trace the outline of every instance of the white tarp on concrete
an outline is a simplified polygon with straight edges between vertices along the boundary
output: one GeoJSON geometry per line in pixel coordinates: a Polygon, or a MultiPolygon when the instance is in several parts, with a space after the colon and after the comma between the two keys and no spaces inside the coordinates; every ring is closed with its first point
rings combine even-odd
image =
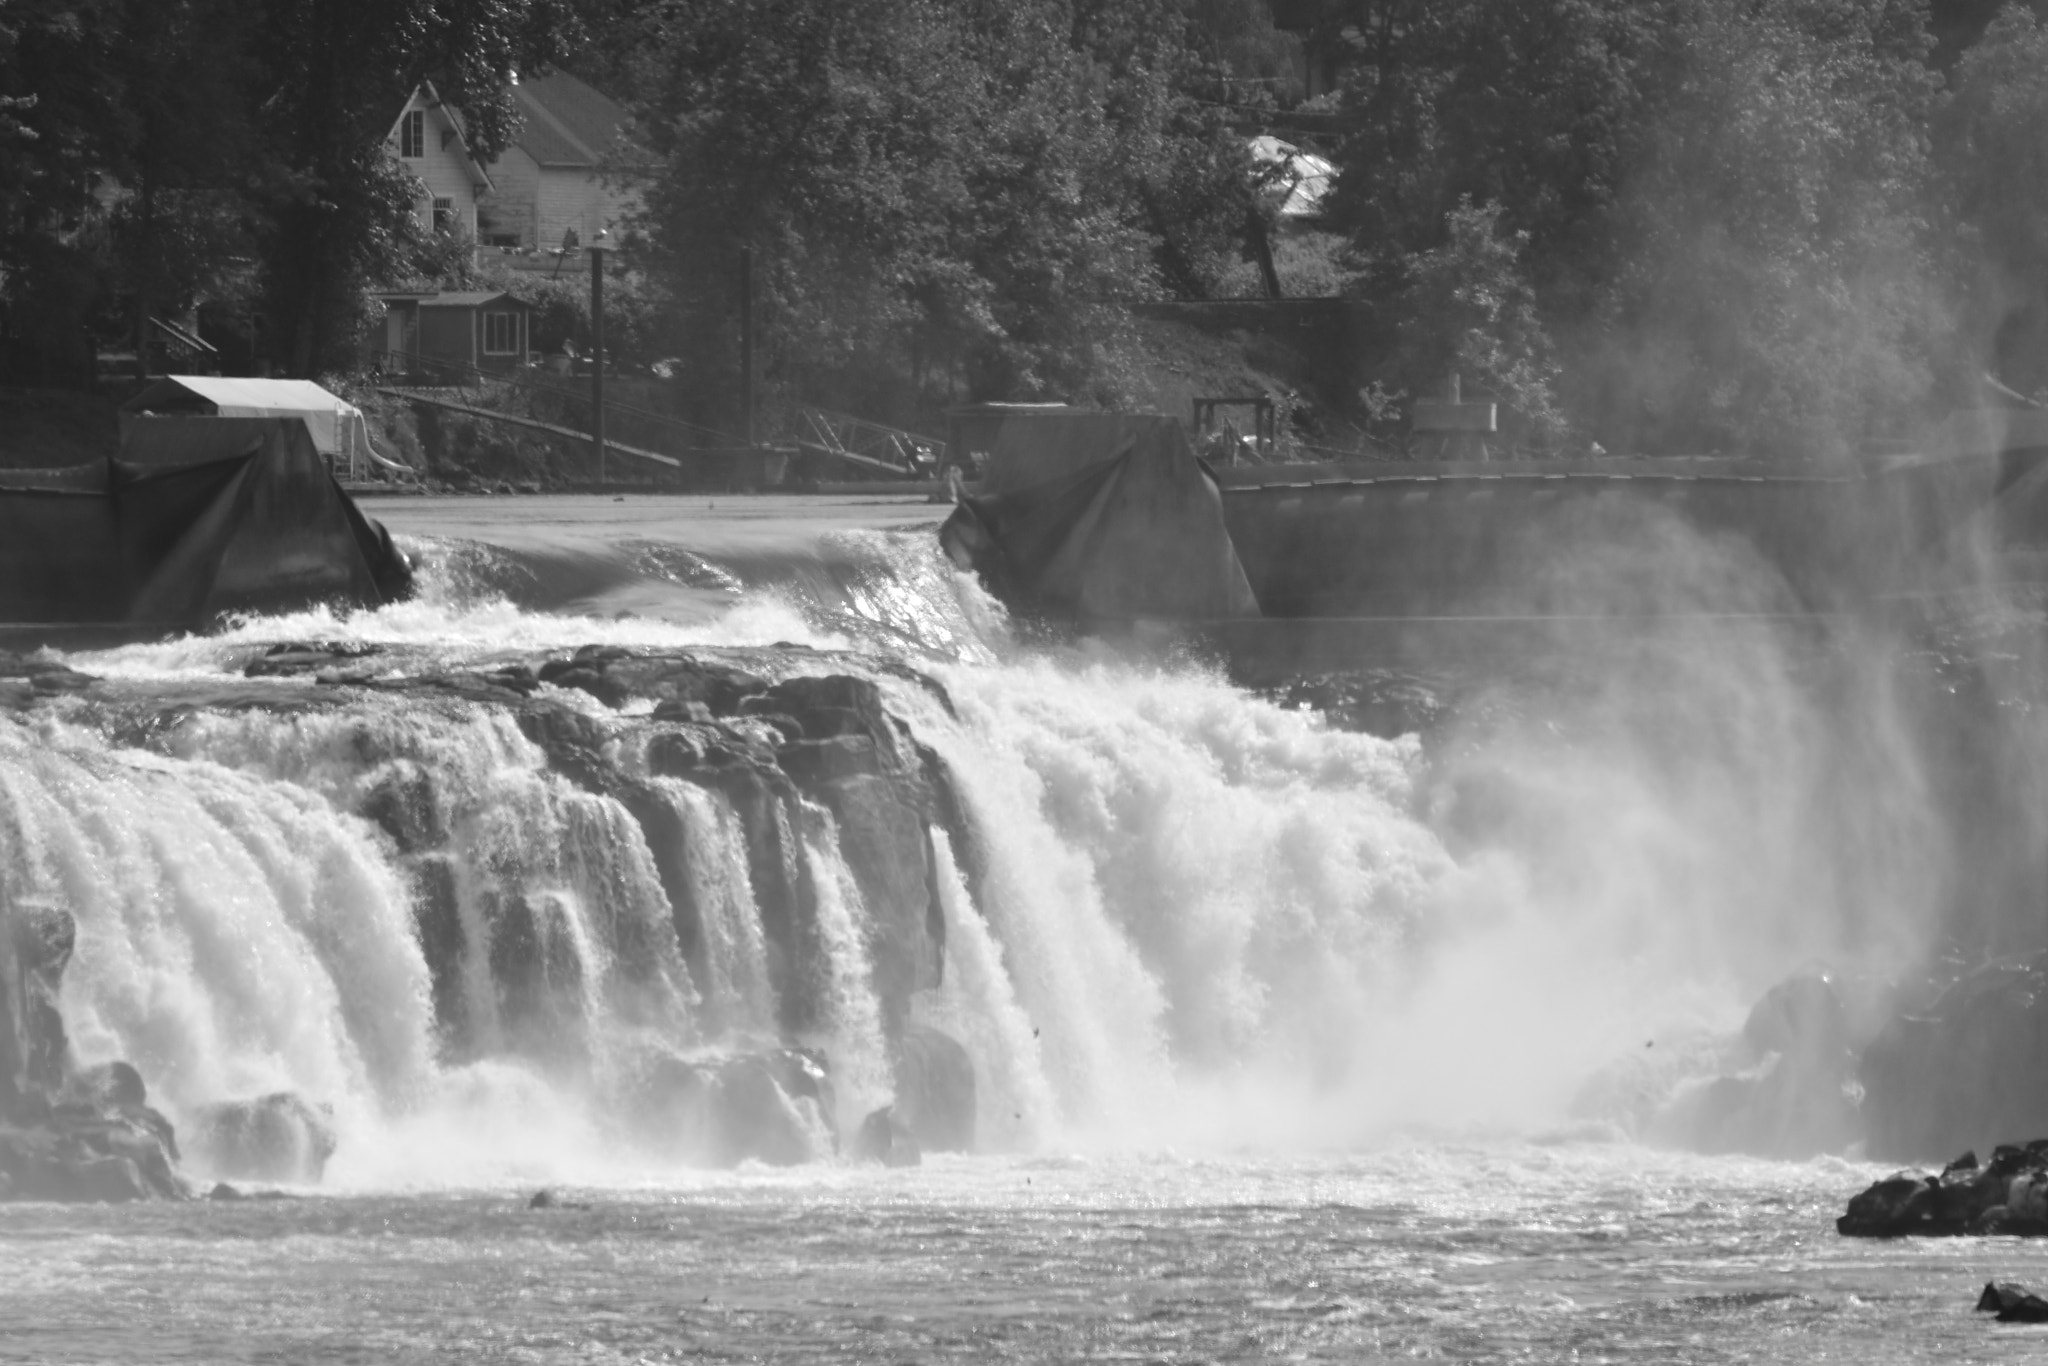
{"type": "Polygon", "coordinates": [[[329,458],[337,472],[358,475],[361,466],[372,462],[393,470],[404,468],[373,451],[362,410],[308,380],[172,375],[154,381],[121,406],[124,416],[167,415],[198,412],[227,417],[297,417],[303,421],[318,451],[329,458]]]}

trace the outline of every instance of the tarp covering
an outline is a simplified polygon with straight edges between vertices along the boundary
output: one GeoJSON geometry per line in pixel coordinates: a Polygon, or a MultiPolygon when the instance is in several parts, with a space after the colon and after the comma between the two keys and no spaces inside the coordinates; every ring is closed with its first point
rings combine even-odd
{"type": "Polygon", "coordinates": [[[1087,622],[1146,619],[1209,620],[1258,615],[1258,605],[1224,526],[1218,486],[1194,455],[1180,422],[1156,416],[1074,414],[1038,416],[1005,424],[996,455],[995,469],[1054,468],[1054,477],[965,499],[941,530],[942,544],[956,563],[975,569],[998,597],[1020,611],[1087,622]]]}
{"type": "Polygon", "coordinates": [[[138,448],[124,445],[124,459],[59,471],[0,471],[0,623],[125,623],[170,629],[203,625],[223,613],[290,610],[320,601],[374,606],[409,592],[410,569],[382,529],[362,516],[335,482],[302,423],[295,420],[197,417],[151,427],[138,448]]]}

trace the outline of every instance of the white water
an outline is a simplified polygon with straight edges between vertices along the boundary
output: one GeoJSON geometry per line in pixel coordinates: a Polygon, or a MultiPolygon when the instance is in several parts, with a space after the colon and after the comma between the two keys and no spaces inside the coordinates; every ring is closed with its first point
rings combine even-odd
{"type": "MultiPolygon", "coordinates": [[[[938,836],[947,979],[916,1011],[963,1040],[977,1063],[985,1142],[996,1148],[1324,1147],[1403,1127],[1539,1130],[1559,1122],[1589,1074],[1661,1037],[1733,1026],[1765,986],[1809,965],[1883,967],[1915,950],[1937,854],[1879,681],[1848,700],[1813,697],[1781,641],[1762,634],[1684,642],[1673,657],[1623,651],[1608,681],[1539,716],[1477,708],[1439,746],[1354,734],[1248,695],[1209,673],[1080,651],[1020,652],[983,596],[940,568],[921,541],[851,535],[840,554],[863,567],[826,600],[771,583],[707,623],[524,611],[443,570],[424,601],[342,619],[323,612],[246,623],[219,637],[103,652],[72,661],[136,691],[230,674],[271,640],[315,638],[381,645],[394,667],[580,645],[802,647],[842,656],[750,655],[752,666],[815,673],[908,658],[944,684],[958,719],[916,683],[878,673],[898,711],[946,761],[977,837],[972,855],[938,836]],[[1824,740],[1836,705],[1859,717],[1847,756],[1824,740]]],[[[334,1107],[342,1141],[329,1180],[342,1187],[632,1178],[664,1160],[618,1133],[609,1087],[645,1049],[714,1050],[770,1034],[777,1016],[738,823],[721,796],[662,779],[682,822],[709,970],[692,980],[649,849],[622,806],[571,788],[501,714],[386,696],[319,710],[200,711],[167,727],[152,753],[79,704],[65,722],[0,720],[0,870],[8,897],[72,908],[81,934],[64,1001],[80,1059],[134,1061],[174,1117],[214,1100],[289,1088],[334,1107]],[[424,870],[355,811],[376,791],[403,796],[453,853],[467,1031],[439,1036],[414,918],[424,870]],[[523,900],[576,976],[539,1021],[508,1022],[487,949],[511,902],[523,900]]],[[[822,812],[806,843],[831,963],[826,1033],[845,1126],[889,1094],[858,893],[822,812]]],[[[288,704],[311,683],[250,684],[288,704]]]]}

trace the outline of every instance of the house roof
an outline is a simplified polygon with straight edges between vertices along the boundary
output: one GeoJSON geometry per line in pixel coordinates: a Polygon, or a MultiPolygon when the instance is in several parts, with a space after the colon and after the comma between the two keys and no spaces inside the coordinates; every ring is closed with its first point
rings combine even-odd
{"type": "Polygon", "coordinates": [[[454,134],[456,143],[473,172],[479,177],[483,190],[495,190],[495,185],[487,170],[471,150],[459,113],[455,107],[444,102],[430,81],[423,81],[413,92],[387,132],[387,141],[398,136],[399,124],[409,109],[414,98],[424,95],[423,106],[433,109],[448,123],[454,134]]]}
{"type": "Polygon", "coordinates": [[[514,142],[541,166],[595,168],[617,139],[626,116],[623,107],[576,77],[559,71],[543,76],[523,79],[511,90],[524,122],[514,142]]]}

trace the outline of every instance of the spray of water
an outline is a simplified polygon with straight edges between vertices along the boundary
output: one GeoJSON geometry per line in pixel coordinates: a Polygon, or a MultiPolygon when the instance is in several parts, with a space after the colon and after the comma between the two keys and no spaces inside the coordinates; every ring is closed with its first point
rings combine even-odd
{"type": "MultiPolygon", "coordinates": [[[[960,1038],[976,1067],[985,1145],[1344,1144],[1395,1126],[1542,1125],[1561,1115],[1589,1072],[1691,1028],[1729,1029],[1765,986],[1804,967],[1888,970],[1919,952],[1953,871],[1889,641],[1750,617],[1584,620],[1495,671],[1476,669],[1433,734],[1380,739],[1248,694],[1212,670],[1121,658],[1097,648],[1020,650],[991,603],[912,538],[867,536],[841,557],[863,572],[740,606],[712,626],[541,615],[465,590],[346,619],[310,614],[79,661],[142,692],[167,676],[213,678],[276,638],[353,639],[448,662],[598,641],[662,647],[793,641],[792,667],[868,672],[946,768],[963,824],[932,834],[947,946],[944,982],[912,1002],[913,1017],[960,1038]],[[939,683],[947,701],[895,665],[907,657],[939,683]]],[[[73,907],[81,938],[65,1001],[81,1058],[134,1060],[173,1110],[284,1088],[333,1104],[343,1141],[331,1178],[350,1185],[626,1178],[665,1159],[620,1118],[621,1098],[650,1055],[697,1057],[762,1041],[781,1018],[741,824],[724,796],[680,780],[639,775],[675,816],[685,878],[666,886],[640,825],[618,801],[572,788],[502,714],[395,695],[338,705],[195,709],[141,752],[86,724],[0,722],[0,816],[8,897],[73,907]],[[703,941],[687,963],[674,924],[682,900],[703,941]]],[[[826,966],[815,1043],[832,1058],[842,1130],[892,1092],[861,898],[825,811],[804,810],[802,838],[826,966]]],[[[1771,601],[1774,589],[1720,546],[1663,538],[1654,555],[1574,567],[1624,586],[1627,602],[1771,601]]]]}

